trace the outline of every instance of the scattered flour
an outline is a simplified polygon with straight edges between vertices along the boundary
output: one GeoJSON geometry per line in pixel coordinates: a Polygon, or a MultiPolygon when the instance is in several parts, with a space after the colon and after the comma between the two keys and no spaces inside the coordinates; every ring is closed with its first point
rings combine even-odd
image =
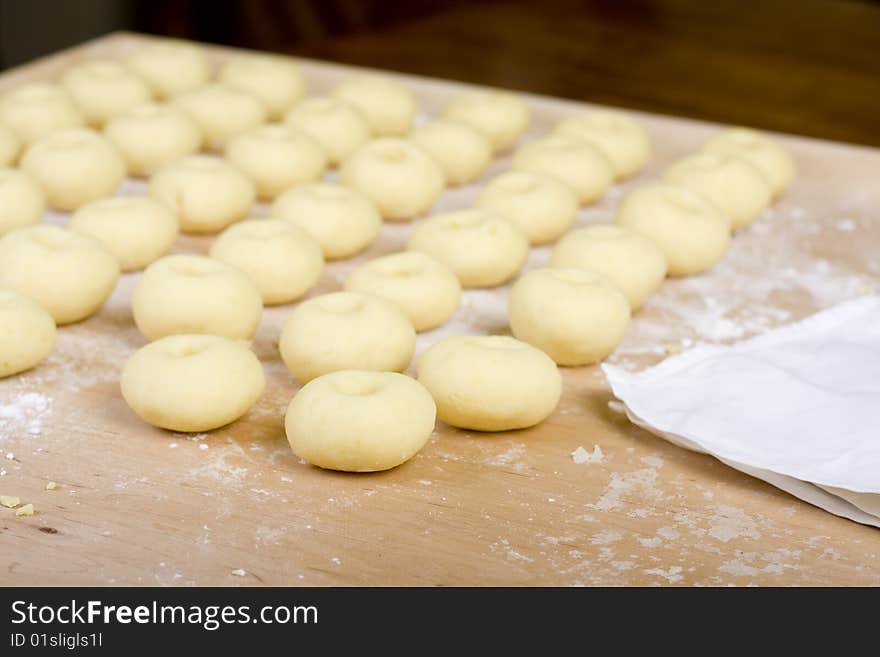
{"type": "Polygon", "coordinates": [[[709,535],[718,540],[725,543],[733,539],[745,537],[758,540],[761,536],[753,519],[742,510],[735,507],[724,505],[713,506],[714,512],[710,520],[709,535]]]}
{"type": "Polygon", "coordinates": [[[601,463],[604,459],[604,455],[599,445],[594,445],[594,448],[592,452],[587,451],[584,447],[580,446],[571,453],[572,460],[577,464],[584,464],[601,463]]]}

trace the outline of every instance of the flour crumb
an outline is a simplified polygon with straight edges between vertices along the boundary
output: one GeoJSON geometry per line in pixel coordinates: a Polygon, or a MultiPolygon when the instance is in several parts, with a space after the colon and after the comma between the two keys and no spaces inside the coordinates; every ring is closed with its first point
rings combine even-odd
{"type": "Polygon", "coordinates": [[[5,458],[8,460],[14,460],[15,457],[13,452],[8,452],[7,454],[6,452],[5,458]]]}
{"type": "Polygon", "coordinates": [[[202,443],[198,446],[200,450],[206,450],[208,449],[208,445],[203,443],[202,443]]]}
{"type": "Polygon", "coordinates": [[[34,516],[34,505],[30,503],[20,507],[16,511],[16,516],[20,517],[23,516],[34,516]]]}
{"type": "Polygon", "coordinates": [[[0,505],[1,505],[7,508],[17,508],[20,504],[20,498],[16,496],[0,495],[0,505]]]}
{"type": "Polygon", "coordinates": [[[617,413],[621,414],[625,414],[625,405],[621,402],[617,400],[610,400],[607,405],[609,409],[617,413]]]}
{"type": "Polygon", "coordinates": [[[50,481],[45,485],[45,490],[49,491],[53,491],[57,489],[58,485],[54,481],[50,481]]]}
{"type": "Polygon", "coordinates": [[[587,451],[583,446],[580,446],[571,453],[571,457],[575,464],[596,463],[601,463],[604,459],[604,455],[599,445],[594,445],[594,448],[592,452],[587,451]]]}
{"type": "Polygon", "coordinates": [[[668,569],[656,568],[648,569],[644,570],[645,574],[656,575],[665,579],[672,584],[680,581],[683,579],[681,573],[684,569],[680,566],[672,566],[668,569]]]}
{"type": "Polygon", "coordinates": [[[239,568],[231,571],[231,575],[233,575],[239,577],[244,577],[247,575],[247,571],[243,569],[239,568]]]}

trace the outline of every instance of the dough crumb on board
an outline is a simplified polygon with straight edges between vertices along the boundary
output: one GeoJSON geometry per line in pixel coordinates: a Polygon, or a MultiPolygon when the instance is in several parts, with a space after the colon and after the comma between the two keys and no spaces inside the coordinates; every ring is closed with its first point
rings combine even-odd
{"type": "Polygon", "coordinates": [[[239,568],[231,571],[231,575],[233,575],[239,577],[243,577],[247,575],[247,571],[243,569],[239,568]]]}
{"type": "Polygon", "coordinates": [[[610,400],[608,403],[608,408],[613,411],[617,413],[624,414],[625,412],[625,407],[623,403],[617,400],[610,400]]]}
{"type": "Polygon", "coordinates": [[[20,504],[20,498],[16,496],[0,495],[0,505],[1,505],[7,508],[17,508],[20,504]]]}
{"type": "Polygon", "coordinates": [[[54,481],[50,481],[45,485],[45,490],[49,491],[53,491],[57,489],[58,485],[54,481]]]}
{"type": "Polygon", "coordinates": [[[23,516],[34,516],[34,505],[30,503],[20,507],[16,511],[16,516],[20,517],[23,516]]]}
{"type": "Polygon", "coordinates": [[[594,445],[593,451],[591,452],[580,446],[571,453],[571,458],[576,464],[595,463],[601,463],[604,459],[604,455],[599,445],[594,445]]]}

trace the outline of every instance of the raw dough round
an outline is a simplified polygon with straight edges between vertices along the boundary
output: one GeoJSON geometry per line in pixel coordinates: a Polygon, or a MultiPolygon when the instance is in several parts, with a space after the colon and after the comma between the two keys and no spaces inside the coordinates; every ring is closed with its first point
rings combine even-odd
{"type": "Polygon", "coordinates": [[[167,205],[178,215],[181,230],[190,233],[210,233],[219,231],[234,222],[242,219],[248,214],[255,199],[255,186],[238,168],[218,157],[207,155],[192,155],[173,162],[161,168],[151,179],[149,193],[167,205]]]}
{"type": "Polygon", "coordinates": [[[328,164],[325,152],[318,142],[304,132],[286,124],[273,124],[258,127],[239,134],[230,140],[225,151],[226,157],[254,181],[258,196],[265,199],[272,199],[291,187],[320,179],[328,164]]]}
{"type": "Polygon", "coordinates": [[[550,266],[556,268],[567,268],[572,267],[589,269],[605,276],[625,294],[633,311],[637,310],[652,292],[656,290],[662,282],[667,272],[667,264],[662,251],[653,241],[632,229],[612,224],[597,224],[578,229],[568,233],[554,247],[550,260],[550,266]]]}
{"type": "Polygon", "coordinates": [[[218,78],[220,82],[239,91],[247,93],[259,99],[267,109],[269,118],[277,121],[305,94],[306,82],[295,63],[287,58],[268,55],[248,55],[233,58],[221,68],[218,78]]]}
{"type": "Polygon", "coordinates": [[[51,315],[32,299],[11,289],[0,289],[0,365],[0,379],[32,368],[45,358],[52,350],[55,343],[56,327],[51,315]]]}
{"type": "Polygon", "coordinates": [[[453,336],[433,344],[418,361],[418,379],[430,392],[437,406],[437,417],[451,426],[480,431],[503,431],[526,428],[539,423],[553,412],[561,396],[562,380],[556,364],[540,350],[509,336],[453,336]]]}
{"type": "Polygon", "coordinates": [[[512,169],[548,175],[561,181],[573,190],[581,204],[590,204],[601,198],[614,181],[614,172],[610,160],[597,148],[585,140],[559,135],[550,135],[531,142],[520,148],[514,156],[511,165],[512,169]]]}
{"type": "Polygon", "coordinates": [[[442,170],[436,162],[411,140],[391,138],[381,138],[369,142],[361,147],[346,160],[340,170],[340,182],[361,192],[375,203],[384,219],[391,221],[409,220],[430,210],[445,187],[445,178],[442,170]]]}
{"type": "Polygon", "coordinates": [[[297,187],[282,194],[275,201],[271,209],[272,216],[287,220],[304,230],[320,243],[325,258],[329,260],[346,258],[361,251],[374,242],[379,233],[382,221],[378,211],[371,201],[357,191],[329,183],[315,183],[297,187]]]}
{"type": "Polygon", "coordinates": [[[172,105],[147,103],[136,107],[121,115],[113,117],[104,127],[104,134],[116,147],[125,161],[129,176],[149,177],[165,164],[200,151],[203,140],[201,129],[190,114],[172,105]]]}
{"type": "Polygon", "coordinates": [[[96,199],[112,196],[125,178],[125,165],[120,155],[108,140],[92,129],[76,128],[49,134],[30,146],[23,156],[20,166],[36,180],[46,193],[49,206],[57,210],[72,211],[96,199]]]}
{"type": "Polygon", "coordinates": [[[622,340],[630,318],[630,305],[623,293],[602,275],[585,269],[569,268],[531,270],[519,279],[511,288],[508,305],[510,325],[514,336],[544,351],[557,363],[564,366],[578,366],[597,362],[611,353],[622,340]]]}
{"type": "Polygon", "coordinates": [[[458,309],[461,296],[461,286],[455,274],[447,267],[424,253],[411,251],[391,254],[369,261],[349,274],[344,283],[344,290],[369,294],[383,298],[395,304],[407,315],[417,332],[429,330],[446,323],[458,309]]]}
{"type": "Polygon", "coordinates": [[[157,98],[166,100],[176,95],[199,87],[207,83],[211,75],[209,63],[201,48],[192,44],[170,39],[160,40],[140,48],[131,54],[126,61],[127,65],[145,80],[157,98]]]}
{"type": "Polygon", "coordinates": [[[529,244],[524,232],[500,216],[484,210],[473,208],[434,215],[417,225],[411,234],[407,246],[408,250],[420,251],[431,256],[448,267],[455,273],[463,287],[492,287],[502,284],[514,276],[522,267],[528,255],[529,244]]]}
{"type": "Polygon", "coordinates": [[[69,95],[60,85],[40,82],[35,82],[22,85],[11,90],[0,98],[0,121],[13,131],[22,144],[26,146],[53,132],[83,126],[86,120],[69,95]]]}
{"type": "Polygon", "coordinates": [[[177,96],[174,101],[177,106],[190,113],[202,130],[205,147],[212,149],[222,149],[233,136],[255,127],[265,122],[267,117],[267,111],[260,101],[245,93],[220,84],[210,84],[177,96]]]}
{"type": "Polygon", "coordinates": [[[142,269],[165,254],[178,236],[178,222],[176,217],[163,203],[148,197],[118,197],[97,200],[82,207],[73,214],[67,228],[97,238],[119,261],[122,271],[127,272],[142,269]]]}
{"type": "Polygon", "coordinates": [[[330,97],[311,97],[304,100],[293,107],[285,116],[285,122],[304,131],[318,141],[324,149],[331,164],[336,165],[344,161],[357,149],[371,138],[371,127],[362,113],[350,104],[342,100],[330,97]]]}
{"type": "Polygon", "coordinates": [[[31,176],[17,169],[7,168],[0,168],[0,237],[12,230],[37,223],[41,220],[46,208],[46,199],[43,190],[31,176]]]}
{"type": "Polygon", "coordinates": [[[14,165],[17,160],[22,148],[21,141],[12,129],[0,123],[0,167],[6,167],[14,165]]]}
{"type": "Polygon", "coordinates": [[[704,197],[685,187],[663,183],[656,183],[638,188],[626,195],[618,207],[616,219],[617,223],[637,231],[651,239],[663,252],[667,260],[669,276],[683,276],[701,273],[712,267],[723,255],[730,242],[730,219],[704,197]]]}
{"type": "Polygon", "coordinates": [[[672,164],[666,171],[663,177],[663,181],[686,187],[704,196],[730,218],[732,230],[738,230],[747,226],[756,220],[772,201],[772,189],[769,182],[758,168],[742,157],[737,156],[703,152],[690,155],[672,164]]]}
{"type": "Polygon", "coordinates": [[[766,134],[747,128],[733,128],[721,132],[706,142],[702,147],[703,152],[737,155],[747,160],[762,172],[770,183],[774,196],[782,195],[795,177],[795,163],[790,154],[775,140],[766,134]]]}
{"type": "Polygon", "coordinates": [[[132,299],[132,309],[135,323],[140,331],[152,341],[173,334],[212,334],[240,340],[250,340],[256,331],[262,314],[262,303],[259,291],[245,274],[231,265],[202,255],[178,254],[163,257],[147,267],[135,287],[132,299]]]}
{"type": "Polygon", "coordinates": [[[256,402],[264,390],[265,380],[261,364],[245,343],[219,336],[187,334],[169,336],[151,343],[138,350],[125,364],[121,380],[121,392],[126,402],[139,417],[153,426],[179,432],[205,432],[231,423],[243,416],[256,402]]]}
{"type": "Polygon", "coordinates": [[[554,241],[572,226],[578,209],[578,198],[568,186],[554,178],[543,174],[524,171],[508,171],[494,178],[484,187],[475,204],[479,208],[496,213],[520,228],[527,236],[531,244],[538,245],[554,241]]]}
{"type": "Polygon", "coordinates": [[[512,93],[497,91],[486,91],[469,94],[458,98],[449,103],[445,109],[443,116],[448,119],[464,122],[486,135],[491,141],[494,152],[498,153],[511,147],[527,129],[530,118],[529,111],[525,103],[512,93]]]}
{"type": "Polygon", "coordinates": [[[412,325],[402,311],[392,303],[380,298],[353,292],[337,292],[316,297],[299,304],[284,323],[279,346],[284,362],[297,379],[304,383],[318,376],[339,370],[354,369],[382,371],[402,371],[408,366],[415,348],[415,332],[412,325]]]}
{"type": "Polygon", "coordinates": [[[416,100],[412,92],[403,84],[386,76],[376,75],[365,75],[346,80],[335,88],[333,95],[349,103],[359,109],[366,118],[374,135],[379,136],[399,137],[407,134],[412,126],[416,111],[416,100]]]}
{"type": "Polygon", "coordinates": [[[306,231],[282,219],[253,219],[230,226],[214,242],[210,251],[211,257],[229,264],[244,272],[256,286],[260,293],[264,304],[271,305],[288,303],[302,296],[318,281],[323,267],[322,247],[306,231]]]}
{"type": "Polygon", "coordinates": [[[352,370],[343,370],[324,375],[306,384],[291,401],[285,419],[286,434],[294,454],[321,468],[351,472],[373,472],[393,468],[412,458],[428,441],[434,429],[436,410],[432,397],[424,387],[411,378],[399,373],[352,370]]]}
{"type": "Polygon", "coordinates": [[[639,123],[625,113],[611,110],[594,110],[564,119],[556,125],[555,133],[586,140],[602,152],[611,163],[617,179],[627,178],[639,172],[647,163],[651,154],[651,145],[647,133],[639,123]]]}
{"type": "Polygon", "coordinates": [[[63,85],[84,114],[86,121],[94,127],[99,128],[112,117],[149,101],[152,96],[150,88],[145,81],[120,63],[110,60],[92,60],[77,65],[67,70],[61,79],[63,85]]]}
{"type": "Polygon", "coordinates": [[[115,257],[96,239],[59,227],[48,225],[37,225],[12,231],[0,240],[0,286],[11,288],[33,299],[49,312],[58,325],[80,321],[96,312],[114,289],[119,275],[119,266],[115,257]]]}
{"type": "Polygon", "coordinates": [[[492,159],[492,144],[485,135],[469,125],[459,121],[440,119],[424,125],[414,130],[411,139],[439,164],[444,173],[447,183],[451,185],[459,185],[472,182],[480,177],[490,164],[492,159]]]}

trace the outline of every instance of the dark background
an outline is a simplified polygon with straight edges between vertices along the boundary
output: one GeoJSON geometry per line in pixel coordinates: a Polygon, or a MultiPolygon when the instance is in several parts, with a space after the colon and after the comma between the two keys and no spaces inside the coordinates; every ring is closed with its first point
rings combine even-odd
{"type": "Polygon", "coordinates": [[[128,29],[494,85],[657,112],[687,116],[880,146],[880,2],[868,0],[457,0],[213,0],[0,0],[0,68],[6,68],[115,29],[128,29]]]}

